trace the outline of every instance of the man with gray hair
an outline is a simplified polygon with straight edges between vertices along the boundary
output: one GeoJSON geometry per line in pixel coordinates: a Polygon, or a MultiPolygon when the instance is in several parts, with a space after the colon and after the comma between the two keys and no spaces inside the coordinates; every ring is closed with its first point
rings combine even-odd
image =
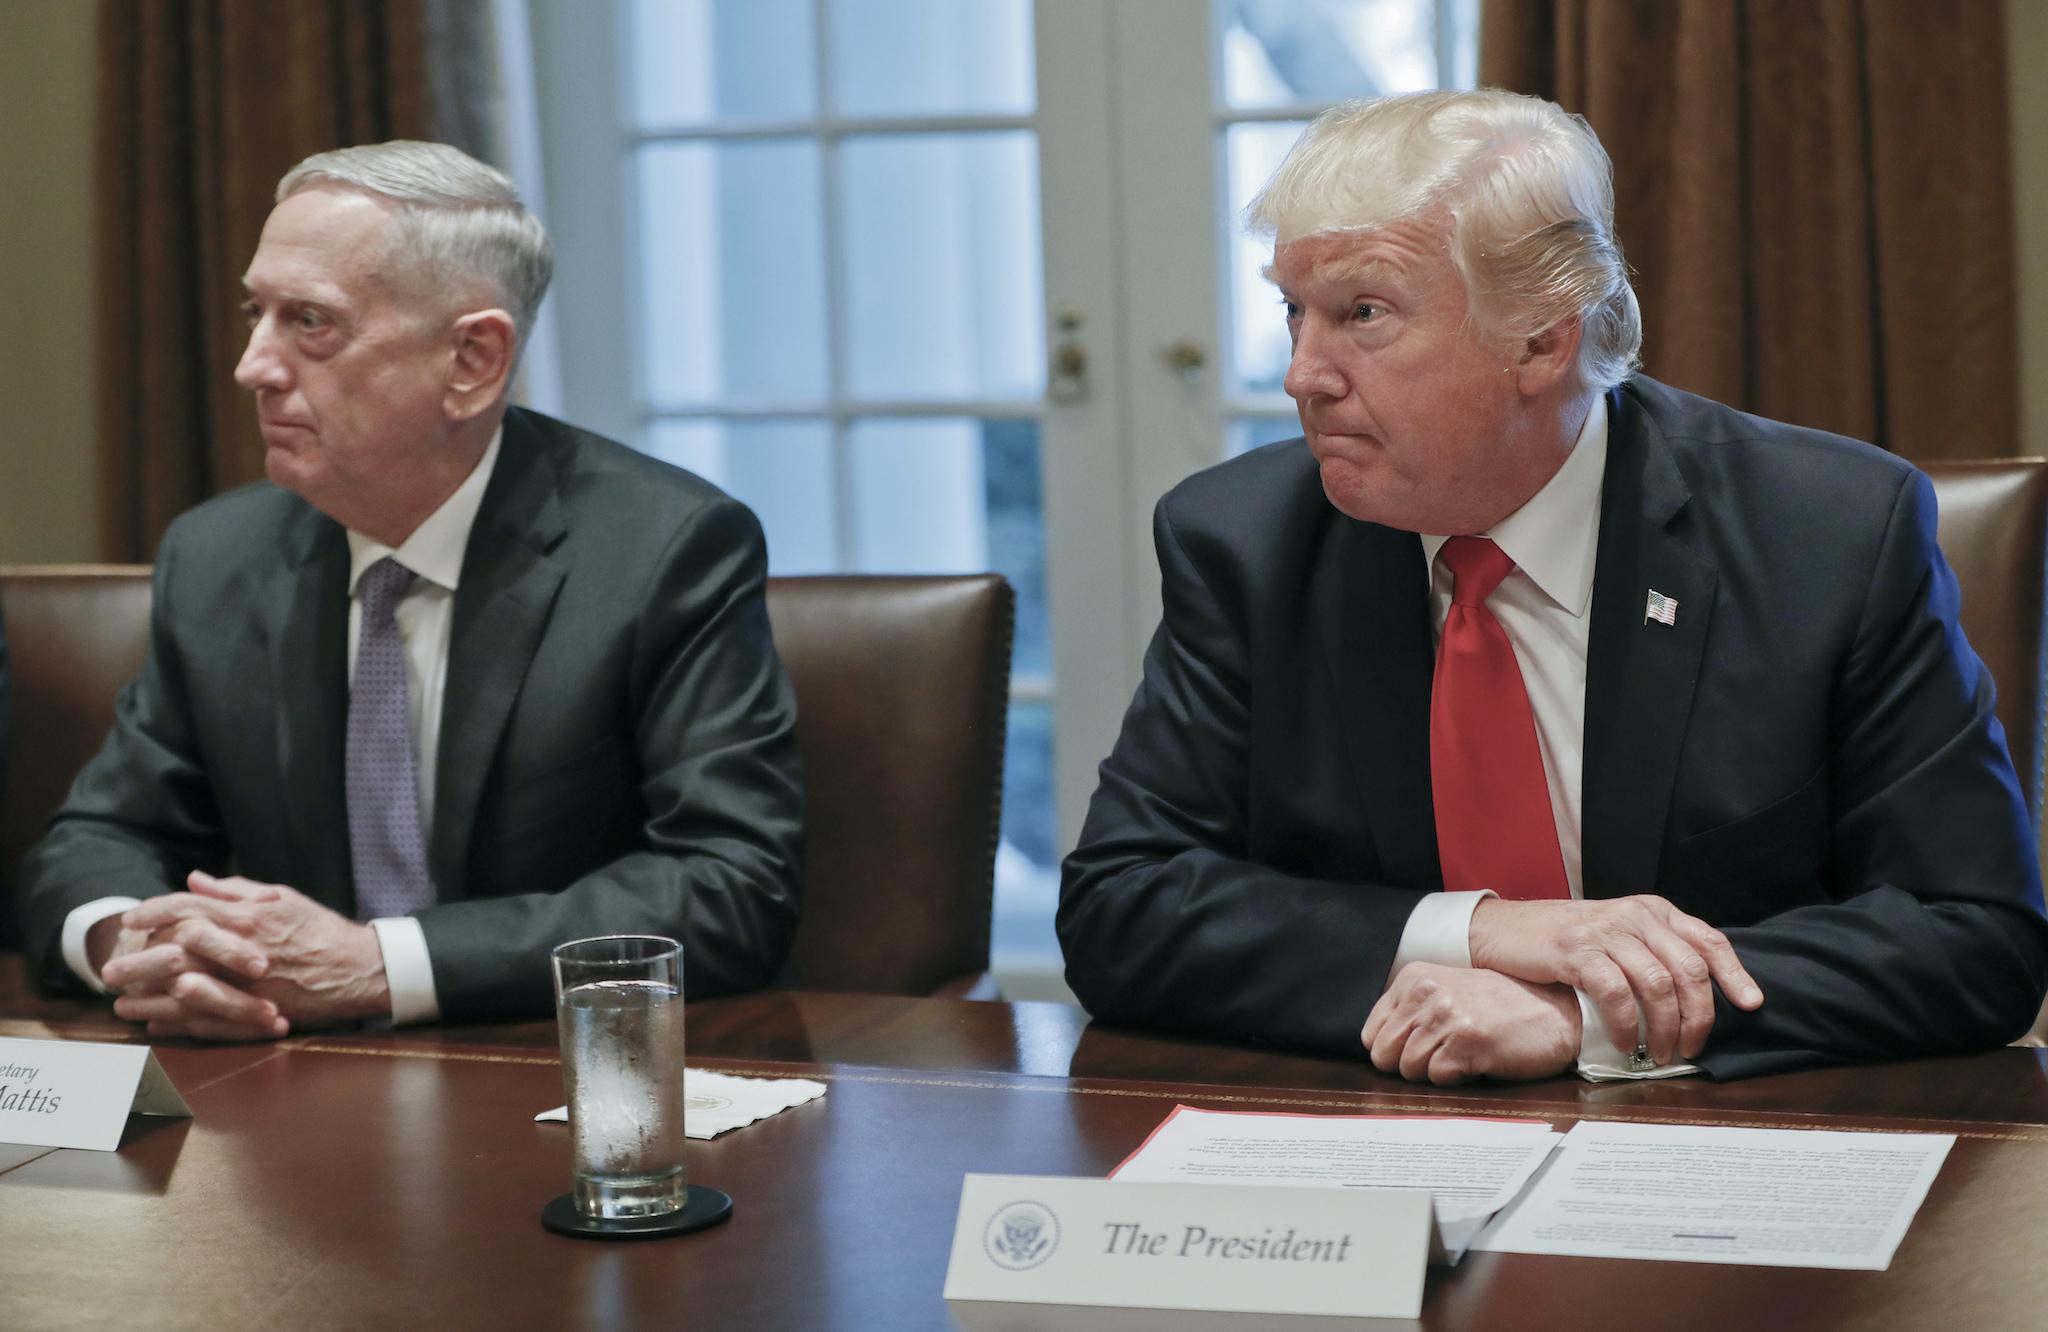
{"type": "Polygon", "coordinates": [[[286,174],[245,279],[250,340],[234,376],[256,398],[269,480],[199,505],[168,530],[156,561],[148,661],[120,701],[115,728],[22,870],[19,907],[37,975],[115,994],[115,1011],[158,1034],[246,1040],[347,1020],[474,1020],[549,1012],[551,945],[613,932],[670,935],[685,943],[691,995],[762,986],[780,969],[794,927],[802,815],[792,693],[771,642],[763,598],[766,548],[747,509],[691,475],[507,402],[508,385],[551,274],[548,238],[502,174],[445,145],[399,142],[320,153],[286,174]]]}
{"type": "Polygon", "coordinates": [[[1937,548],[1930,483],[1910,465],[1865,444],[1752,417],[1635,375],[1640,320],[1613,231],[1610,164],[1584,121],[1534,98],[1489,91],[1396,97],[1332,110],[1307,131],[1250,211],[1266,233],[1294,347],[1286,382],[1304,433],[1188,478],[1155,513],[1165,614],[1063,882],[1058,924],[1073,990],[1100,1018],[1359,1054],[1411,1080],[1743,1074],[1992,1046],[2022,1034],[2048,986],[2048,941],[2034,835],[1993,709],[1992,682],[1957,628],[1957,587],[1937,548]]]}

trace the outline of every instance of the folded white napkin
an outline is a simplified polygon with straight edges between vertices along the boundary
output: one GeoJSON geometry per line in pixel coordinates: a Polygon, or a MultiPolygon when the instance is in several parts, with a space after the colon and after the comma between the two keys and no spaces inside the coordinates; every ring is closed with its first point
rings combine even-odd
{"type": "MultiPolygon", "coordinates": [[[[825,1083],[801,1078],[761,1078],[737,1076],[696,1069],[685,1069],[685,1131],[689,1138],[708,1139],[820,1097],[827,1091],[825,1083]]],[[[535,1121],[567,1122],[567,1106],[536,1114],[535,1121]]]]}

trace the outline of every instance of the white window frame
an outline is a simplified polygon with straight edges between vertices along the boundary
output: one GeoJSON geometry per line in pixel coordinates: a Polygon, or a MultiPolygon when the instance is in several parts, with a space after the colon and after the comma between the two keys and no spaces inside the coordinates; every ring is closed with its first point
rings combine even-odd
{"type": "MultiPolygon", "coordinates": [[[[563,260],[551,304],[557,339],[579,355],[531,378],[539,389],[558,382],[560,410],[581,425],[632,441],[654,420],[808,416],[829,423],[837,469],[850,425],[859,418],[946,416],[1039,421],[1053,678],[1013,680],[1013,700],[1053,702],[1056,837],[1064,849],[1077,839],[1100,761],[1114,742],[1159,614],[1159,580],[1150,534],[1156,500],[1189,473],[1219,461],[1233,417],[1292,414],[1284,394],[1224,395],[1230,219],[1217,220],[1226,177],[1222,131],[1228,124],[1312,118],[1324,104],[1233,111],[1221,109],[1216,0],[1035,0],[1036,110],[1028,116],[827,117],[829,60],[818,61],[820,119],[644,133],[631,130],[625,0],[499,0],[501,35],[522,25],[547,74],[536,82],[538,154],[548,164],[538,199],[563,260]],[[1058,343],[1074,341],[1086,359],[1085,392],[1033,401],[875,401],[845,396],[842,329],[829,338],[829,395],[816,403],[722,404],[715,409],[667,411],[648,401],[633,352],[640,282],[631,150],[641,142],[813,137],[825,148],[824,205],[829,220],[839,201],[832,146],[852,134],[1024,128],[1037,134],[1048,364],[1058,343]],[[1191,344],[1203,364],[1191,374],[1169,354],[1191,344]],[[1079,322],[1057,327],[1055,312],[1079,322]]],[[[843,263],[838,230],[827,222],[825,280],[836,288],[843,263]]],[[[813,0],[816,32],[826,34],[825,0],[813,0]]],[[[853,524],[839,523],[842,557],[853,524]]],[[[1040,975],[1017,993],[1050,983],[1040,975]]]]}

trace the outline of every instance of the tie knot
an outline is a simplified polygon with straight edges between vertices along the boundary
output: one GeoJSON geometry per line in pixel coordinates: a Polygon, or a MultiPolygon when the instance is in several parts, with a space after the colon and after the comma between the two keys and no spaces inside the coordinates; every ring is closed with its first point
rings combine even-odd
{"type": "Polygon", "coordinates": [[[364,571],[358,583],[357,594],[362,603],[365,615],[382,617],[391,613],[397,602],[408,590],[415,577],[413,572],[388,556],[375,562],[364,571]]]}
{"type": "Polygon", "coordinates": [[[1481,537],[1453,537],[1442,545],[1440,555],[1453,577],[1452,598],[1454,604],[1477,607],[1483,605],[1500,583],[1515,566],[1512,560],[1490,539],[1481,537]]]}

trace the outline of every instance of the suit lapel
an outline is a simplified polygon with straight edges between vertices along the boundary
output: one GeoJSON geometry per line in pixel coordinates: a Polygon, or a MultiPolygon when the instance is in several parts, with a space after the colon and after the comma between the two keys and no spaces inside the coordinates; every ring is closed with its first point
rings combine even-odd
{"type": "Polygon", "coordinates": [[[548,555],[564,533],[554,465],[532,420],[516,410],[507,414],[501,452],[468,543],[454,607],[437,763],[435,814],[429,849],[429,872],[443,901],[466,897],[467,856],[482,793],[504,730],[540,642],[566,571],[548,555]]]}
{"type": "Polygon", "coordinates": [[[1690,494],[1655,423],[1634,396],[1619,389],[1610,395],[1610,430],[1593,598],[1586,683],[1582,784],[1583,883],[1589,899],[1657,891],[1659,863],[1683,739],[1697,684],[1717,583],[1716,566],[1676,535],[1690,494]],[[1647,621],[1645,604],[1652,589],[1677,600],[1674,624],[1647,621]]]}
{"type": "Polygon", "coordinates": [[[1411,887],[1439,887],[1441,880],[1429,779],[1429,716],[1433,650],[1420,541],[1414,534],[1341,518],[1333,522],[1318,569],[1316,599],[1321,635],[1364,812],[1387,879],[1411,887]]]}
{"type": "Polygon", "coordinates": [[[337,910],[352,913],[354,904],[343,777],[347,696],[346,653],[349,557],[345,536],[339,525],[309,509],[287,540],[286,560],[261,591],[258,613],[268,640],[277,733],[277,755],[296,871],[294,887],[337,910]]]}

